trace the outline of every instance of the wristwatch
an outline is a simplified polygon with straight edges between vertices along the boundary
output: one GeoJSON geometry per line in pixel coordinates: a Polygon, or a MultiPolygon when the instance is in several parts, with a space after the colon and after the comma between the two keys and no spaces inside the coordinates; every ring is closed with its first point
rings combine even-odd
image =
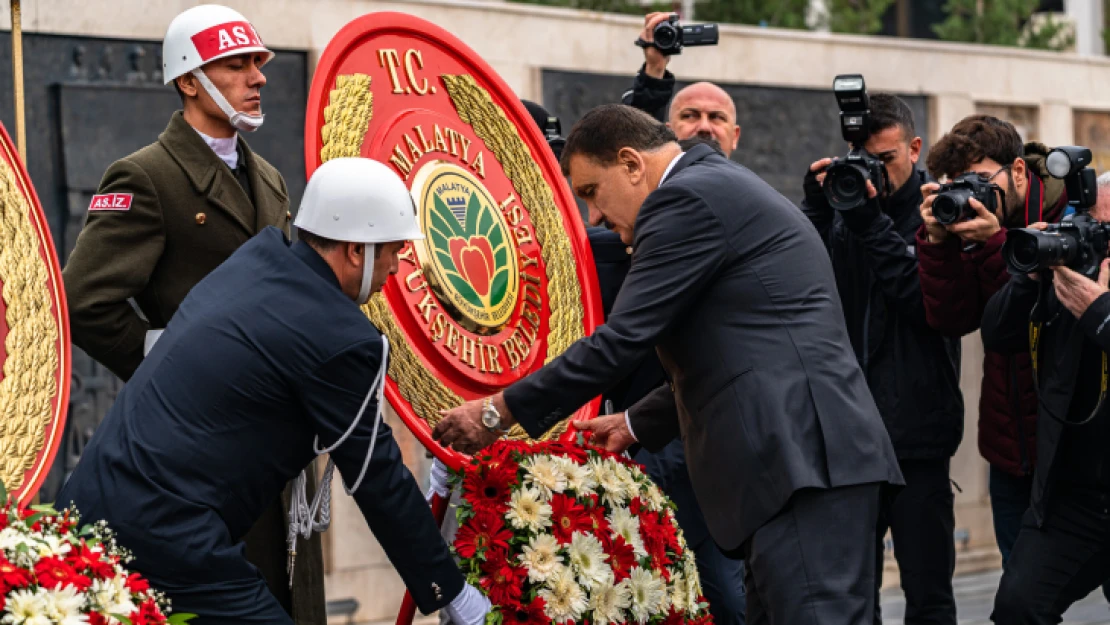
{"type": "Polygon", "coordinates": [[[500,413],[493,404],[491,398],[486,397],[483,401],[481,416],[482,424],[492,433],[502,435],[509,432],[509,428],[502,428],[502,417],[500,413]]]}

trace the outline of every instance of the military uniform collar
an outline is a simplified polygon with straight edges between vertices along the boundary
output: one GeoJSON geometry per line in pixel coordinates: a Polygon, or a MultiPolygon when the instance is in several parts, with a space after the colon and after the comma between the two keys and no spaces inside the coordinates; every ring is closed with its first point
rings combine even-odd
{"type": "Polygon", "coordinates": [[[298,241],[292,244],[291,248],[294,254],[323,279],[337,288],[341,290],[338,279],[330,266],[319,254],[314,248],[302,241],[298,241]]]}

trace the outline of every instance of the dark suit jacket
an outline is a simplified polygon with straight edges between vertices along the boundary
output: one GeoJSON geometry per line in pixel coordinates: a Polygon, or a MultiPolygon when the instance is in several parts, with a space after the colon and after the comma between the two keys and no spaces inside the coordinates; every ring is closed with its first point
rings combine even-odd
{"type": "Polygon", "coordinates": [[[538,372],[506,389],[505,398],[513,415],[531,435],[538,435],[622,378],[655,348],[674,385],[661,387],[630,410],[633,430],[645,447],[657,450],[682,433],[690,474],[713,538],[726,551],[737,548],[785,506],[792,494],[803,487],[826,488],[876,482],[902,483],[891,444],[849,343],[832,272],[820,237],[800,210],[747,169],[733,163],[705,145],[688,151],[642,206],[636,222],[632,266],[607,322],[538,372]]]}
{"type": "MultiPolygon", "coordinates": [[[[267,228],[194,288],[100,425],[57,500],[74,501],[86,519],[105,519],[136,557],[134,567],[172,597],[176,588],[239,586],[258,577],[257,571],[244,559],[241,539],[287,483],[314,458],[313,439],[318,436],[321,446],[330,446],[351,425],[381,365],[382,336],[348,297],[323,259],[302,242],[291,247],[277,228],[267,228]]],[[[389,427],[382,423],[365,479],[353,496],[370,527],[424,614],[442,607],[461,590],[463,582],[416,483],[404,464],[389,427]]],[[[363,466],[373,429],[376,404],[372,401],[351,437],[330,454],[346,484],[353,484],[363,466]]]]}

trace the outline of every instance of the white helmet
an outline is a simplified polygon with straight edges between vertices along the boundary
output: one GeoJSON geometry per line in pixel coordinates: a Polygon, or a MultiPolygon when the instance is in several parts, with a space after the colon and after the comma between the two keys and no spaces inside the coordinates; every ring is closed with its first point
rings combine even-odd
{"type": "Polygon", "coordinates": [[[232,9],[218,5],[200,5],[182,12],[169,24],[163,43],[163,71],[166,84],[187,73],[192,72],[237,130],[253,131],[262,125],[264,115],[254,115],[235,111],[202,71],[202,66],[212,61],[230,56],[251,53],[261,53],[265,55],[263,65],[275,56],[263,43],[257,32],[242,14],[232,9]]]}
{"type": "Polygon", "coordinates": [[[369,299],[373,267],[374,244],[425,239],[419,227],[414,202],[403,180],[386,165],[370,158],[333,158],[317,168],[308,182],[293,225],[317,236],[336,241],[367,244],[366,259],[358,303],[363,304],[369,299]]]}

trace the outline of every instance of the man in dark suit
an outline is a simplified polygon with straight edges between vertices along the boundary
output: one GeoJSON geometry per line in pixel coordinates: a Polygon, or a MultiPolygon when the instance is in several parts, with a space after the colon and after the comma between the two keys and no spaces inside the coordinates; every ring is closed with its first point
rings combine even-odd
{"type": "MultiPolygon", "coordinates": [[[[297,221],[301,241],[291,245],[278,228],[266,228],[193,288],[98,428],[57,500],[73,504],[90,520],[106,520],[135,558],[133,568],[170,597],[176,611],[199,614],[196,625],[244,624],[293,625],[293,621],[267,586],[259,570],[247,560],[242,538],[288,481],[321,452],[331,453],[321,492],[327,495],[334,466],[422,613],[445,608],[459,625],[481,625],[489,605],[476,588],[465,584],[387,425],[381,423],[380,403],[389,344],[359,309],[397,268],[397,253],[408,239],[422,238],[407,187],[385,164],[354,157],[326,162],[310,179],[297,221]]],[[[290,536],[326,529],[329,517],[327,497],[306,503],[303,518],[294,518],[290,536]]],[[[290,551],[289,566],[296,568],[296,552],[290,551]]]]}
{"type": "Polygon", "coordinates": [[[822,260],[823,244],[804,215],[757,176],[704,145],[683,154],[671,131],[649,116],[624,105],[607,105],[587,113],[569,134],[562,159],[576,192],[589,206],[591,224],[604,220],[634,249],[631,267],[607,323],[540,370],[497,395],[447,411],[433,436],[461,451],[472,452],[496,440],[498,429],[517,422],[535,437],[620,380],[655,348],[671,380],[622,415],[610,415],[581,425],[601,444],[618,451],[637,441],[655,451],[680,435],[684,441],[690,476],[713,539],[726,551],[742,553],[747,564],[748,622],[758,624],[868,624],[874,616],[875,534],[880,483],[902,483],[893,449],[849,344],[830,266],[822,260]]]}

